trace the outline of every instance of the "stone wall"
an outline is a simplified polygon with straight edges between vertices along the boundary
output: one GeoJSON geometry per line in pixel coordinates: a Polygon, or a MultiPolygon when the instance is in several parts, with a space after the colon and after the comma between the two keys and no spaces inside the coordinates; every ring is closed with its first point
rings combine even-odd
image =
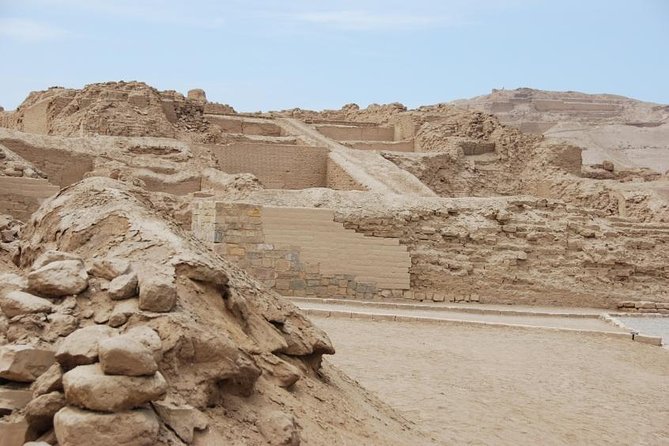
{"type": "Polygon", "coordinates": [[[27,221],[45,199],[59,192],[60,188],[43,179],[37,179],[21,177],[12,177],[0,176],[0,214],[8,214],[22,221],[27,221]]]}
{"type": "Polygon", "coordinates": [[[254,277],[283,295],[349,298],[371,298],[394,295],[399,298],[409,286],[409,270],[410,260],[405,248],[396,239],[366,236],[347,230],[333,221],[334,214],[331,210],[299,208],[272,208],[246,204],[200,201],[194,204],[192,229],[195,236],[211,244],[214,249],[225,257],[237,263],[254,277]]]}
{"type": "Polygon", "coordinates": [[[325,187],[327,183],[327,168],[328,150],[324,148],[304,146],[254,143],[234,143],[227,145],[212,145],[208,146],[212,151],[217,160],[217,168],[227,173],[251,173],[257,177],[264,187],[274,189],[301,189],[313,187],[325,187]]]}
{"type": "Polygon", "coordinates": [[[340,190],[367,190],[364,186],[354,179],[336,162],[332,160],[330,156],[328,156],[327,165],[327,187],[331,189],[340,190]]]}

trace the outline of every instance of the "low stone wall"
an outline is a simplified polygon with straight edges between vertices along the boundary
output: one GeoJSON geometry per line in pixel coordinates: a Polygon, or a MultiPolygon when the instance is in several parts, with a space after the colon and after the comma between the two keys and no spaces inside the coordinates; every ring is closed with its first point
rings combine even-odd
{"type": "Polygon", "coordinates": [[[10,177],[0,176],[0,214],[8,214],[20,220],[25,221],[29,220],[33,212],[35,212],[44,200],[59,192],[60,188],[43,179],[37,179],[21,177],[10,177]]]}
{"type": "Polygon", "coordinates": [[[354,149],[361,150],[386,151],[405,152],[414,152],[414,140],[408,140],[406,141],[351,141],[344,144],[354,149]]]}
{"type": "Polygon", "coordinates": [[[409,286],[409,273],[410,259],[405,247],[400,246],[397,239],[366,236],[344,229],[342,225],[334,222],[332,211],[321,209],[293,208],[270,208],[247,204],[200,201],[194,204],[192,229],[195,236],[207,242],[220,254],[244,268],[248,273],[283,295],[352,298],[402,297],[404,292],[409,286]]]}

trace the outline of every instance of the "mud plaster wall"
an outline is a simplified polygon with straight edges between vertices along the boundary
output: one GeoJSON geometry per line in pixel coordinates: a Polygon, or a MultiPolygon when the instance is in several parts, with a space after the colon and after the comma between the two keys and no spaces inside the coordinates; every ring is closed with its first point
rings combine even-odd
{"type": "Polygon", "coordinates": [[[364,186],[355,180],[335,161],[328,156],[327,163],[327,187],[336,190],[367,190],[364,186]]]}
{"type": "Polygon", "coordinates": [[[327,167],[328,151],[324,148],[289,145],[241,143],[235,143],[224,146],[210,146],[217,160],[217,168],[227,173],[251,173],[257,177],[265,188],[280,189],[301,189],[313,187],[325,187],[327,183],[327,167]]]}
{"type": "Polygon", "coordinates": [[[410,260],[405,247],[400,246],[397,239],[370,237],[344,229],[342,225],[334,222],[332,211],[320,209],[290,208],[264,208],[254,205],[201,201],[194,204],[192,230],[196,236],[210,243],[216,251],[225,257],[237,263],[254,277],[283,295],[352,298],[368,298],[396,296],[400,298],[409,285],[408,271],[410,260]]]}
{"type": "Polygon", "coordinates": [[[275,137],[282,136],[282,128],[270,121],[252,120],[234,117],[224,116],[207,115],[206,118],[213,124],[218,126],[223,131],[227,133],[233,133],[249,135],[266,136],[271,136],[275,137]]]}
{"type": "Polygon", "coordinates": [[[41,147],[35,147],[18,140],[8,139],[2,139],[0,143],[33,164],[39,169],[47,175],[50,183],[63,187],[67,186],[81,180],[87,172],[92,171],[94,167],[94,157],[89,155],[77,154],[67,151],[41,147]]]}
{"type": "Polygon", "coordinates": [[[361,127],[351,126],[329,125],[315,125],[318,131],[329,138],[340,141],[393,141],[395,137],[395,131],[394,127],[361,127]]]}
{"type": "Polygon", "coordinates": [[[50,183],[46,180],[21,177],[0,177],[0,214],[5,213],[25,222],[29,220],[31,216],[45,199],[59,192],[60,188],[50,183]]]}

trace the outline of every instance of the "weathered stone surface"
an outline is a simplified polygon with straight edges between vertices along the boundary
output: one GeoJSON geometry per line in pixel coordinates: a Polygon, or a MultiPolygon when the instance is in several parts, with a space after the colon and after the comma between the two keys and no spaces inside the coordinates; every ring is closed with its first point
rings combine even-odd
{"type": "Polygon", "coordinates": [[[24,382],[32,382],[49,368],[55,361],[54,354],[52,351],[37,349],[27,345],[7,345],[0,348],[0,377],[11,381],[24,382]]]}
{"type": "Polygon", "coordinates": [[[63,389],[62,382],[63,371],[59,363],[54,363],[43,373],[35,380],[31,386],[33,397],[37,397],[41,395],[55,391],[60,391],[63,389]]]}
{"type": "Polygon", "coordinates": [[[296,383],[302,375],[298,368],[283,360],[273,355],[263,355],[258,362],[261,367],[264,371],[264,376],[272,381],[280,387],[287,388],[296,383]]]}
{"type": "Polygon", "coordinates": [[[125,324],[130,316],[139,312],[138,303],[138,299],[129,299],[118,302],[113,309],[110,315],[108,323],[110,327],[119,327],[125,324]]]}
{"type": "Polygon", "coordinates": [[[160,424],[154,412],[150,410],[144,409],[108,414],[92,412],[71,407],[66,407],[59,411],[54,418],[55,433],[60,446],[154,446],[158,435],[160,424]]]}
{"type": "Polygon", "coordinates": [[[85,290],[88,285],[88,276],[83,263],[78,260],[58,260],[50,263],[28,274],[28,290],[40,295],[50,297],[58,297],[78,294],[85,290]]]}
{"type": "Polygon", "coordinates": [[[12,291],[4,293],[0,293],[0,308],[5,315],[9,318],[19,315],[34,313],[50,313],[53,309],[52,303],[46,299],[36,296],[32,294],[20,291],[12,291]]]}
{"type": "Polygon", "coordinates": [[[0,387],[0,417],[7,415],[14,411],[25,407],[32,398],[32,393],[29,389],[19,388],[0,387]]]}
{"type": "Polygon", "coordinates": [[[32,266],[32,270],[36,270],[41,268],[53,262],[65,260],[73,260],[81,262],[82,261],[81,257],[77,256],[77,255],[65,252],[53,250],[48,250],[39,256],[35,261],[32,266]]]}
{"type": "Polygon", "coordinates": [[[66,398],[69,404],[87,409],[104,412],[116,412],[131,409],[162,398],[167,390],[167,384],[162,375],[158,372],[152,376],[146,377],[133,377],[117,375],[105,375],[98,363],[77,367],[63,375],[63,382],[66,398]]]}
{"type": "Polygon", "coordinates": [[[53,427],[53,418],[56,413],[66,405],[65,397],[63,393],[59,392],[52,392],[40,396],[32,400],[25,408],[25,418],[31,429],[40,434],[47,431],[53,427]]]}
{"type": "Polygon", "coordinates": [[[207,428],[208,424],[208,420],[205,414],[190,405],[184,404],[180,405],[173,402],[163,402],[157,401],[152,404],[157,413],[162,420],[167,425],[185,442],[189,444],[193,442],[194,430],[203,430],[207,428]]]}
{"type": "Polygon", "coordinates": [[[147,346],[127,335],[123,335],[103,340],[99,344],[100,365],[104,373],[111,375],[142,376],[152,375],[159,370],[154,358],[153,353],[147,346]]]}
{"type": "Polygon", "coordinates": [[[138,280],[136,273],[128,273],[117,277],[110,282],[108,290],[109,295],[112,300],[121,300],[131,298],[137,294],[138,280]]]}
{"type": "Polygon", "coordinates": [[[32,440],[35,436],[29,428],[30,427],[23,417],[10,421],[0,420],[0,446],[22,446],[27,441],[32,440]]]}
{"type": "Polygon", "coordinates": [[[92,276],[111,280],[121,275],[128,273],[131,269],[131,264],[126,260],[118,258],[105,258],[103,259],[95,259],[88,271],[92,276]]]}
{"type": "Polygon", "coordinates": [[[160,362],[163,354],[162,347],[162,341],[156,330],[144,325],[140,325],[129,328],[124,334],[138,341],[147,347],[153,352],[156,362],[160,362]]]}
{"type": "Polygon", "coordinates": [[[300,436],[293,416],[280,411],[272,411],[259,418],[257,422],[257,426],[261,434],[265,437],[269,444],[280,446],[300,446],[300,436]]]}
{"type": "Polygon", "coordinates": [[[116,333],[112,328],[102,325],[95,325],[82,328],[74,332],[66,337],[56,352],[56,358],[60,364],[67,368],[71,368],[80,365],[91,364],[97,361],[98,357],[98,342],[112,336],[116,333]]]}
{"type": "Polygon", "coordinates": [[[156,312],[169,312],[174,308],[177,298],[176,287],[172,278],[160,275],[145,275],[140,279],[139,302],[139,308],[142,310],[156,312]]]}
{"type": "Polygon", "coordinates": [[[49,316],[48,319],[49,323],[48,332],[50,338],[54,339],[67,336],[74,332],[78,327],[79,323],[77,318],[71,315],[57,313],[49,316]]]}

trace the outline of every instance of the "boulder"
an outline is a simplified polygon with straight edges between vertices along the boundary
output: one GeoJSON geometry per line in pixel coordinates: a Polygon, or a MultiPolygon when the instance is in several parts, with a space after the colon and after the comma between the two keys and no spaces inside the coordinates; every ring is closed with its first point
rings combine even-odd
{"type": "Polygon", "coordinates": [[[91,410],[103,412],[118,412],[138,407],[149,402],[163,398],[167,390],[167,383],[160,372],[148,377],[133,377],[118,375],[105,375],[99,364],[95,364],[76,367],[63,375],[63,384],[68,404],[91,410]]]}
{"type": "Polygon", "coordinates": [[[300,379],[302,375],[299,369],[291,364],[271,354],[267,354],[258,357],[258,363],[264,371],[263,376],[272,381],[277,385],[284,388],[288,388],[295,384],[300,379]]]}
{"type": "Polygon", "coordinates": [[[208,426],[208,420],[205,414],[199,410],[187,404],[179,404],[172,402],[167,402],[157,401],[152,404],[156,412],[163,422],[173,430],[181,440],[189,444],[193,442],[194,434],[194,430],[205,430],[208,426]]]}
{"type": "Polygon", "coordinates": [[[53,364],[55,360],[53,351],[39,349],[26,345],[7,345],[0,348],[0,378],[12,381],[23,382],[33,382],[53,364]]]}
{"type": "Polygon", "coordinates": [[[48,297],[59,297],[78,294],[85,290],[88,285],[88,276],[83,263],[79,260],[59,260],[50,263],[28,274],[28,290],[37,294],[48,297]]]}
{"type": "Polygon", "coordinates": [[[147,346],[127,335],[123,335],[103,340],[99,344],[99,349],[100,365],[105,374],[112,375],[143,376],[152,375],[159,370],[152,351],[147,346]]]}
{"type": "Polygon", "coordinates": [[[39,434],[46,432],[53,427],[53,417],[59,410],[66,406],[65,396],[60,392],[52,392],[40,396],[32,400],[25,408],[25,418],[32,430],[39,434]]]}
{"type": "Polygon", "coordinates": [[[5,293],[0,293],[0,308],[5,315],[9,318],[20,315],[34,313],[49,313],[53,311],[53,306],[51,302],[46,299],[36,296],[32,294],[20,291],[10,291],[5,293]]]}
{"type": "Polygon", "coordinates": [[[29,403],[32,398],[32,393],[29,389],[21,388],[0,387],[0,417],[8,415],[14,411],[24,408],[29,403]]]}
{"type": "Polygon", "coordinates": [[[35,380],[31,386],[33,398],[41,395],[55,391],[63,391],[62,380],[63,371],[59,363],[54,363],[43,373],[35,380]]]}
{"type": "Polygon", "coordinates": [[[104,325],[95,325],[79,329],[67,336],[56,351],[56,360],[67,369],[80,365],[91,364],[97,361],[98,357],[98,342],[112,336],[116,333],[112,328],[104,325]]]}
{"type": "Polygon", "coordinates": [[[128,273],[131,269],[131,265],[127,260],[110,257],[112,258],[95,259],[88,271],[91,276],[112,280],[121,275],[128,273]]]}
{"type": "Polygon", "coordinates": [[[156,442],[160,426],[158,419],[153,411],[144,409],[107,414],[92,412],[71,407],[65,407],[56,414],[54,418],[55,433],[60,446],[149,446],[153,446],[156,442]]]}
{"type": "Polygon", "coordinates": [[[141,310],[155,312],[168,312],[172,310],[176,304],[177,296],[176,287],[173,278],[158,274],[143,275],[140,281],[139,300],[139,307],[141,310]]]}
{"type": "Polygon", "coordinates": [[[138,281],[137,274],[132,272],[130,273],[121,275],[115,278],[109,283],[108,292],[109,295],[112,300],[121,300],[131,298],[137,294],[138,281]]]}
{"type": "Polygon", "coordinates": [[[294,417],[283,412],[279,411],[271,411],[259,418],[257,422],[257,426],[261,434],[263,435],[270,445],[283,446],[300,446],[300,439],[299,432],[296,425],[294,417]]]}
{"type": "Polygon", "coordinates": [[[55,313],[48,317],[48,334],[49,340],[54,340],[60,337],[65,337],[71,334],[78,328],[79,322],[77,318],[68,314],[55,313]]]}
{"type": "Polygon", "coordinates": [[[33,271],[41,268],[51,263],[56,261],[69,260],[73,260],[77,261],[82,262],[81,257],[70,253],[53,250],[48,250],[42,254],[33,262],[32,269],[33,271]]]}

